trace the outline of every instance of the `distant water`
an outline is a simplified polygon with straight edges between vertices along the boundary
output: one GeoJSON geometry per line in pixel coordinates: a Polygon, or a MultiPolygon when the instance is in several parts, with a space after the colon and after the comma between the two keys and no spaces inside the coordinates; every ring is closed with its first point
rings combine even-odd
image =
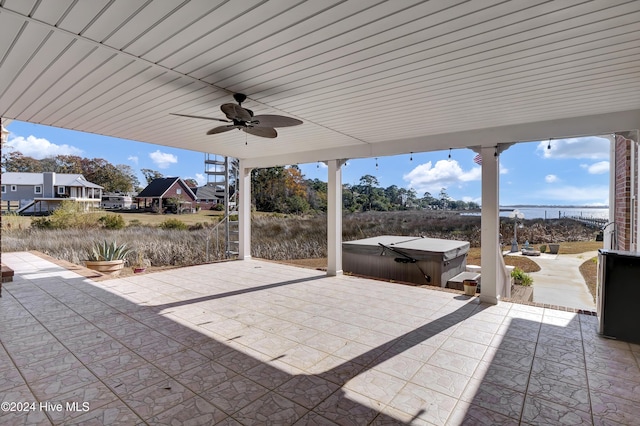
{"type": "Polygon", "coordinates": [[[609,219],[609,209],[600,207],[574,207],[552,206],[530,206],[524,207],[502,206],[501,207],[500,217],[509,217],[510,213],[515,209],[517,209],[524,214],[524,219],[534,219],[538,218],[555,219],[568,216],[573,217],[573,216],[591,218],[609,219]]]}

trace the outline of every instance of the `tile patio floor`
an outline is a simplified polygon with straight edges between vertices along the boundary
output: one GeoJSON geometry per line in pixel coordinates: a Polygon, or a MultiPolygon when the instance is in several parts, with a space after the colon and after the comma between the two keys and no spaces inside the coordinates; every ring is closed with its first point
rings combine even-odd
{"type": "Polygon", "coordinates": [[[2,261],[17,272],[13,283],[5,284],[0,302],[0,402],[35,402],[26,412],[0,412],[0,424],[248,424],[359,424],[389,425],[394,424],[638,424],[640,417],[640,346],[597,337],[596,317],[504,302],[497,306],[478,304],[478,299],[456,294],[351,277],[326,277],[323,272],[255,260],[204,265],[99,282],[94,282],[29,253],[3,253],[2,261]],[[48,410],[40,409],[39,402],[49,403],[48,410]],[[78,411],[65,404],[78,402],[78,411]]]}

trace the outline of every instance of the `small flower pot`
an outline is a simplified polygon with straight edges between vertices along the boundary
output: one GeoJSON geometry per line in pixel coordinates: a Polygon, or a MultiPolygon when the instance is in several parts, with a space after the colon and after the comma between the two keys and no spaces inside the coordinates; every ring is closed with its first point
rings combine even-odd
{"type": "Polygon", "coordinates": [[[465,295],[470,296],[474,296],[476,295],[477,287],[477,281],[475,280],[464,280],[463,283],[465,295]]]}

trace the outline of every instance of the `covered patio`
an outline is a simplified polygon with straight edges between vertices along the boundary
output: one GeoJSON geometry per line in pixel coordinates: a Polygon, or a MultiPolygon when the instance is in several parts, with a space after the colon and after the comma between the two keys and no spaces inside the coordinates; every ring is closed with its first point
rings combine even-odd
{"type": "MultiPolygon", "coordinates": [[[[324,162],[328,165],[328,275],[341,275],[342,168],[346,160],[469,147],[482,156],[482,301],[496,304],[510,289],[498,249],[499,154],[516,142],[596,135],[616,135],[624,140],[619,159],[631,158],[629,188],[621,188],[627,202],[637,195],[637,147],[640,124],[640,76],[635,67],[640,51],[640,1],[424,1],[270,1],[156,2],[42,2],[35,0],[4,0],[0,5],[0,27],[6,32],[0,41],[0,117],[239,158],[239,257],[251,258],[251,169],[292,164],[324,162]],[[278,129],[276,140],[235,132],[207,135],[213,122],[189,116],[221,118],[220,105],[233,102],[234,92],[246,95],[243,105],[257,115],[274,114],[302,120],[302,125],[278,129]]],[[[610,216],[623,218],[631,236],[629,248],[634,249],[640,232],[636,202],[622,203],[610,216]]]]}
{"type": "Polygon", "coordinates": [[[0,304],[0,399],[35,404],[21,413],[2,409],[1,424],[371,424],[455,425],[460,424],[633,424],[640,415],[640,346],[600,338],[596,332],[596,316],[508,303],[488,305],[456,292],[424,289],[346,276],[329,277],[319,271],[256,260],[210,264],[133,277],[95,282],[29,252],[3,254],[3,261],[17,272],[13,283],[5,285],[0,304]]]}
{"type": "Polygon", "coordinates": [[[294,1],[143,2],[3,0],[0,5],[0,117],[237,158],[240,164],[239,207],[240,261],[199,266],[129,278],[95,282],[28,253],[3,254],[2,261],[17,272],[13,283],[5,284],[0,304],[0,394],[2,401],[63,404],[63,411],[0,412],[2,424],[144,423],[311,424],[630,424],[639,417],[640,348],[596,336],[596,316],[501,302],[508,290],[498,248],[499,155],[515,142],[605,134],[624,141],[618,158],[629,159],[630,190],[612,200],[626,225],[629,248],[637,248],[637,147],[640,124],[640,2],[636,1],[294,1]],[[342,166],[349,159],[471,148],[482,157],[482,293],[479,298],[342,276],[342,166]],[[316,161],[328,164],[328,273],[251,259],[251,169],[316,161]],[[277,114],[299,119],[303,125],[279,130],[277,139],[257,138],[240,131],[208,136],[213,122],[176,116],[170,113],[215,117],[237,91],[249,96],[243,106],[258,114],[277,114]]]}

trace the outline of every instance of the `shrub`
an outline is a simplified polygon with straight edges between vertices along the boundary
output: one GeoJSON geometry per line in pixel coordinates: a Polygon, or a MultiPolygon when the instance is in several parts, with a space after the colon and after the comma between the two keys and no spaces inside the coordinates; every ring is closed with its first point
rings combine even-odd
{"type": "Polygon", "coordinates": [[[185,230],[189,227],[183,222],[177,219],[168,219],[164,221],[158,226],[163,229],[168,229],[185,230]]]}
{"type": "Polygon", "coordinates": [[[547,248],[547,246],[543,244],[544,245],[540,245],[540,251],[541,253],[545,253],[547,248]]]}
{"type": "Polygon", "coordinates": [[[523,270],[517,267],[511,272],[511,276],[517,284],[525,286],[530,286],[533,282],[533,280],[531,276],[523,271],[523,270]]]}
{"type": "Polygon", "coordinates": [[[65,200],[61,204],[59,208],[55,209],[49,217],[43,217],[34,220],[31,225],[38,229],[87,229],[98,228],[100,225],[99,220],[100,218],[97,213],[90,212],[86,212],[81,204],[69,200],[65,200]]]}
{"type": "Polygon", "coordinates": [[[98,221],[107,229],[123,229],[126,225],[122,215],[118,214],[117,215],[109,214],[104,216],[100,217],[98,221]]]}
{"type": "Polygon", "coordinates": [[[49,217],[39,217],[41,218],[36,218],[32,220],[31,225],[32,228],[39,229],[54,229],[54,225],[52,221],[49,217]]]}
{"type": "Polygon", "coordinates": [[[223,204],[219,203],[214,205],[210,208],[210,210],[219,211],[223,211],[225,208],[223,204]]]}

